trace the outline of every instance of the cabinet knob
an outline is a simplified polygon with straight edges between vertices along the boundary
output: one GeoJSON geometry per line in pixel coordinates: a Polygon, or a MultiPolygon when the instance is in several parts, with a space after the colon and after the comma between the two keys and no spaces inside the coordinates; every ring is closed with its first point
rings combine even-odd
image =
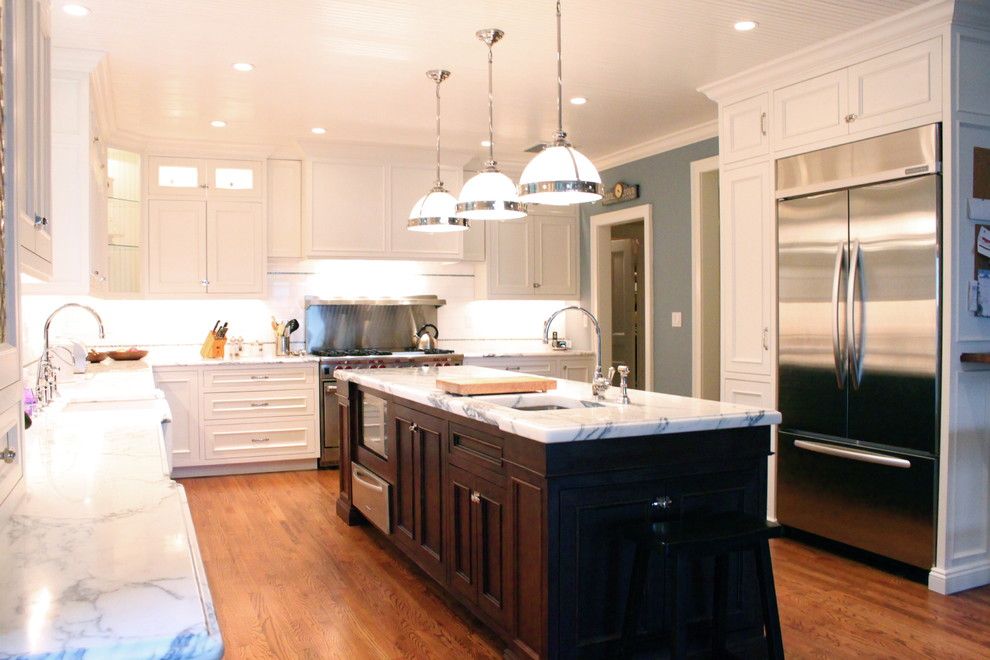
{"type": "Polygon", "coordinates": [[[533,288],[540,288],[540,283],[533,283],[533,288]]]}
{"type": "Polygon", "coordinates": [[[14,462],[17,454],[15,450],[10,448],[6,448],[0,452],[0,459],[2,459],[4,463],[10,464],[14,462]]]}
{"type": "Polygon", "coordinates": [[[858,115],[854,114],[849,114],[845,116],[845,122],[847,123],[851,123],[855,121],[858,117],[858,115]]]}
{"type": "Polygon", "coordinates": [[[661,497],[655,498],[651,504],[651,508],[662,510],[666,511],[671,509],[673,503],[672,499],[668,496],[663,496],[661,497]]]}
{"type": "Polygon", "coordinates": [[[207,184],[201,184],[199,187],[203,189],[208,189],[209,187],[209,185],[207,184]]]}
{"type": "Polygon", "coordinates": [[[202,286],[207,286],[209,285],[209,281],[206,279],[204,279],[199,281],[202,286]]]}
{"type": "Polygon", "coordinates": [[[769,328],[765,327],[762,333],[762,341],[764,350],[769,350],[770,346],[769,345],[769,328]]]}
{"type": "Polygon", "coordinates": [[[760,126],[762,135],[767,136],[767,128],[766,124],[767,116],[767,112],[762,112],[760,119],[760,126]]]}
{"type": "Polygon", "coordinates": [[[471,502],[476,504],[480,503],[481,499],[480,495],[481,494],[476,491],[472,491],[470,495],[470,498],[471,502]]]}
{"type": "Polygon", "coordinates": [[[411,423],[409,427],[410,432],[412,433],[416,433],[419,429],[418,425],[415,423],[411,423]]]}

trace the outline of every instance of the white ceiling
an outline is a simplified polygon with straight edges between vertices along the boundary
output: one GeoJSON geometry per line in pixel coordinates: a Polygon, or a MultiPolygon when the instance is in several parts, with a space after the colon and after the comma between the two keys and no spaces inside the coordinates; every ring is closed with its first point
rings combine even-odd
{"type": "MultiPolygon", "coordinates": [[[[213,140],[282,146],[314,140],[429,146],[433,139],[433,89],[423,72],[430,68],[449,68],[453,75],[443,86],[443,140],[448,148],[476,152],[487,133],[485,48],[473,35],[480,28],[500,27],[507,35],[495,48],[497,155],[507,161],[527,160],[520,150],[550,138],[555,125],[554,1],[543,0],[82,0],[93,12],[86,18],[73,18],[60,11],[66,0],[53,0],[54,45],[107,51],[117,127],[155,138],[213,140]],[[256,71],[244,74],[231,69],[232,62],[253,62],[256,71]],[[312,126],[326,126],[328,134],[317,139],[308,132],[312,126]],[[227,129],[211,128],[212,119],[227,120],[227,129]]],[[[576,144],[591,156],[600,156],[716,118],[716,108],[696,87],[920,4],[921,0],[564,0],[564,125],[576,144]],[[760,22],[757,31],[737,33],[731,25],[742,18],[760,22]],[[590,99],[585,107],[570,106],[565,99],[580,94],[590,99]]]]}

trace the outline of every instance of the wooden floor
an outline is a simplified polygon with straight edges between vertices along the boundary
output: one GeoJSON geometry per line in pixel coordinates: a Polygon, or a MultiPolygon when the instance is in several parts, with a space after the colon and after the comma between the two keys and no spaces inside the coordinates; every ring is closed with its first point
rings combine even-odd
{"type": "MultiPolygon", "coordinates": [[[[338,479],[337,471],[304,472],[182,480],[188,497],[229,658],[500,658],[502,648],[497,639],[434,587],[369,529],[348,527],[333,513],[338,479]]],[[[774,569],[786,653],[792,658],[990,658],[990,586],[951,597],[939,596],[921,585],[787,539],[773,542],[774,569]]]]}

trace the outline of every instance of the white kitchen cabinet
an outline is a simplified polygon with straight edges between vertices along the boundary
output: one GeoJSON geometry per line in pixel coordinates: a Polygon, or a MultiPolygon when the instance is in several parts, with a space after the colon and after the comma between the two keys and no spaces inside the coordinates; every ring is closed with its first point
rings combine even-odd
{"type": "Polygon", "coordinates": [[[462,261],[475,262],[484,262],[486,258],[486,221],[470,221],[468,231],[463,232],[463,245],[461,257],[462,261]]]}
{"type": "Polygon", "coordinates": [[[7,407],[0,415],[0,452],[3,452],[3,457],[0,461],[0,509],[2,509],[5,501],[23,476],[23,453],[21,445],[21,421],[23,417],[21,403],[15,399],[14,403],[7,402],[7,407]]]}
{"type": "Polygon", "coordinates": [[[561,355],[555,354],[546,355],[474,357],[465,357],[464,365],[478,366],[543,376],[590,382],[595,366],[595,359],[593,355],[572,356],[565,353],[561,355]]]}
{"type": "Polygon", "coordinates": [[[272,365],[204,368],[202,378],[204,391],[261,391],[274,388],[280,390],[288,388],[309,390],[315,392],[317,387],[315,364],[303,364],[301,365],[280,365],[274,369],[272,365]]]}
{"type": "Polygon", "coordinates": [[[148,156],[147,167],[148,172],[147,187],[149,199],[205,199],[206,189],[208,184],[207,163],[205,159],[153,156],[148,156]]]}
{"type": "Polygon", "coordinates": [[[848,69],[849,89],[849,106],[848,111],[850,132],[864,131],[920,116],[941,112],[942,98],[941,65],[941,38],[936,38],[854,65],[848,69]]]}
{"type": "Polygon", "coordinates": [[[247,294],[263,292],[266,263],[265,226],[261,204],[255,202],[211,201],[206,204],[206,276],[207,282],[206,291],[211,294],[247,294]]]}
{"type": "Polygon", "coordinates": [[[163,392],[171,410],[171,422],[165,426],[166,446],[171,448],[173,468],[199,464],[202,460],[200,425],[199,370],[194,368],[187,369],[155,369],[156,386],[163,392]]]}
{"type": "Polygon", "coordinates": [[[313,161],[307,165],[307,188],[310,192],[308,220],[304,228],[305,254],[310,257],[367,257],[384,256],[387,248],[386,198],[388,194],[386,165],[382,163],[367,163],[344,161],[313,161]]]}
{"type": "Polygon", "coordinates": [[[149,292],[153,294],[204,293],[208,282],[207,275],[207,203],[202,201],[164,200],[153,200],[148,203],[148,229],[149,261],[148,276],[149,292]]]}
{"type": "Polygon", "coordinates": [[[848,81],[847,72],[843,69],[774,90],[772,124],[775,150],[782,150],[847,134],[848,81]]]}
{"type": "Polygon", "coordinates": [[[487,222],[487,259],[482,276],[478,280],[481,296],[491,298],[521,298],[572,299],[580,297],[579,284],[578,220],[574,212],[556,213],[539,207],[530,209],[530,215],[521,221],[487,222]]]}
{"type": "MultiPolygon", "coordinates": [[[[392,165],[389,169],[389,228],[388,257],[422,260],[457,260],[461,259],[463,238],[466,232],[432,233],[415,232],[407,230],[408,216],[416,201],[431,189],[436,175],[435,168],[427,166],[392,165]]],[[[441,168],[441,178],[448,190],[457,191],[461,188],[462,171],[454,168],[441,168]]]]}
{"type": "Polygon", "coordinates": [[[752,408],[770,410],[774,410],[773,395],[773,387],[770,382],[747,380],[736,378],[724,378],[722,384],[721,401],[747,406],[752,408]]]}
{"type": "Polygon", "coordinates": [[[8,146],[9,153],[13,155],[14,187],[13,209],[16,217],[19,260],[23,271],[39,279],[48,280],[52,275],[52,236],[54,220],[51,214],[51,50],[50,5],[34,0],[16,0],[8,4],[13,32],[11,96],[13,101],[10,119],[14,127],[12,144],[8,146]]]}
{"type": "Polygon", "coordinates": [[[302,254],[302,162],[295,160],[269,160],[267,164],[268,180],[268,256],[276,258],[300,258],[302,254]]]}
{"type": "Polygon", "coordinates": [[[719,135],[720,139],[719,150],[720,161],[724,164],[768,154],[770,146],[769,133],[769,93],[765,93],[724,106],[720,115],[719,135]]]}
{"type": "Polygon", "coordinates": [[[762,163],[720,171],[720,215],[722,358],[723,373],[751,374],[770,377],[772,364],[772,320],[775,301],[774,262],[775,243],[772,162],[762,163]]]}
{"type": "Polygon", "coordinates": [[[206,164],[207,178],[207,194],[210,201],[218,200],[233,201],[261,201],[264,193],[263,176],[263,169],[261,161],[235,160],[208,160],[206,164]]]}
{"type": "Polygon", "coordinates": [[[317,458],[319,451],[319,439],[316,416],[300,418],[270,419],[239,423],[209,423],[204,425],[204,457],[207,461],[221,463],[235,463],[258,460],[281,460],[303,458],[317,458]]]}
{"type": "Polygon", "coordinates": [[[558,377],[568,380],[572,380],[584,382],[591,382],[596,364],[594,357],[580,357],[578,358],[568,358],[560,359],[559,364],[558,377]]]}

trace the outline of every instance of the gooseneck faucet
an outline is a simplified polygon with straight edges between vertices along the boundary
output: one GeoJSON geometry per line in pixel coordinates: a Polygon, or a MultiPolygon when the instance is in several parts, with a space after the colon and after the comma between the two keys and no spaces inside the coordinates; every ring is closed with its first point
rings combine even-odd
{"type": "Polygon", "coordinates": [[[604,399],[604,393],[609,389],[614,373],[614,368],[610,367],[607,379],[603,373],[602,356],[602,333],[600,325],[596,317],[585,308],[577,306],[568,306],[552,313],[550,317],[545,321],[542,340],[545,345],[549,342],[550,325],[556,317],[563,312],[570,310],[580,311],[591,320],[595,328],[597,343],[597,361],[592,384],[592,392],[594,397],[598,399],[604,399]]]}
{"type": "Polygon", "coordinates": [[[50,357],[52,353],[49,340],[50,326],[55,316],[64,309],[75,307],[88,311],[97,320],[100,339],[105,338],[104,326],[100,315],[91,307],[77,303],[67,303],[57,308],[49,315],[44,326],[44,341],[43,350],[39,362],[35,391],[43,405],[49,403],[57,389],[54,372],[51,366],[50,357]]]}

